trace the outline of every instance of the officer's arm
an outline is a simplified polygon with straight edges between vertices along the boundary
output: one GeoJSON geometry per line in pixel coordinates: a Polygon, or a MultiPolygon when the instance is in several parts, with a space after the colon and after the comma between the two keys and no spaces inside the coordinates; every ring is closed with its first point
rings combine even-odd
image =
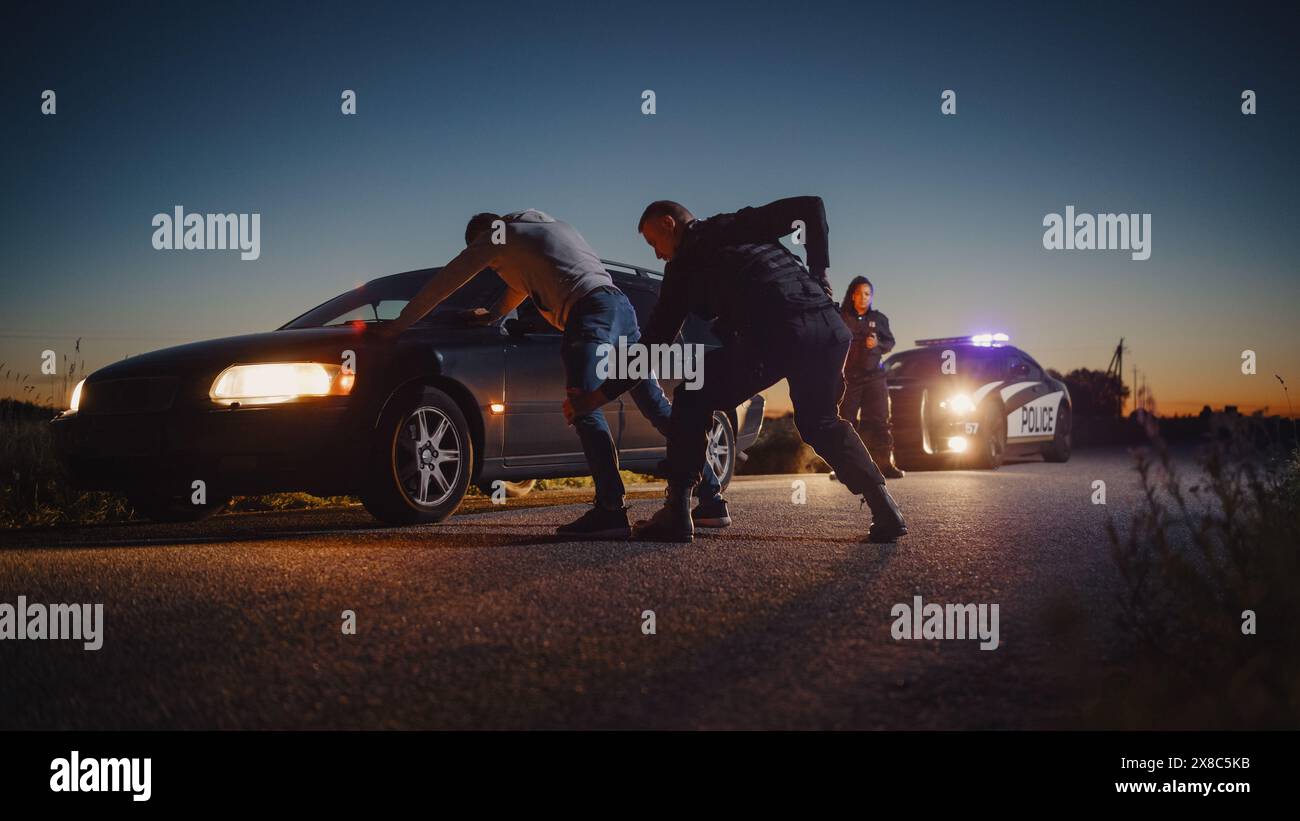
{"type": "Polygon", "coordinates": [[[829,251],[828,224],[823,200],[817,196],[800,196],[778,200],[763,206],[744,208],[737,212],[713,218],[710,222],[716,221],[722,242],[728,244],[755,242],[775,242],[795,232],[797,222],[803,222],[803,238],[809,271],[812,277],[829,295],[831,291],[827,276],[829,265],[829,251]]]}
{"type": "Polygon", "coordinates": [[[888,318],[881,312],[877,325],[877,331],[878,349],[879,353],[884,354],[889,353],[895,346],[896,342],[895,338],[890,329],[888,318]]]}
{"type": "Polygon", "coordinates": [[[407,304],[396,319],[381,326],[381,334],[392,339],[421,319],[482,270],[493,265],[502,247],[490,243],[490,232],[484,232],[477,241],[469,246],[441,269],[407,304]]]}
{"type": "MultiPolygon", "coordinates": [[[[647,345],[674,343],[684,324],[688,307],[688,297],[684,276],[670,265],[666,270],[659,297],[647,322],[641,330],[640,344],[647,345]]],[[[597,390],[611,401],[643,380],[638,379],[609,379],[597,390]]]]}

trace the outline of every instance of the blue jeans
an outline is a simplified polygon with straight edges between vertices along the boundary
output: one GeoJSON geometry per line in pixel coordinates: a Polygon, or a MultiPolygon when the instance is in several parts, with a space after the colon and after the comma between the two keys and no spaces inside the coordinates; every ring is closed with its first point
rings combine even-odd
{"type": "MultiPolygon", "coordinates": [[[[570,310],[563,336],[561,349],[566,375],[566,388],[577,388],[585,392],[597,389],[605,381],[596,375],[600,345],[607,344],[617,348],[621,336],[631,345],[639,340],[640,334],[635,311],[626,296],[617,290],[601,290],[587,295],[570,310]]],[[[576,418],[574,424],[595,483],[597,505],[609,509],[623,509],[625,488],[619,473],[617,448],[603,414],[600,410],[576,418]]],[[[662,435],[668,435],[672,409],[662,389],[653,377],[642,381],[629,392],[638,409],[662,435]]],[[[721,492],[719,479],[705,460],[696,496],[703,500],[715,499],[721,492]]]]}

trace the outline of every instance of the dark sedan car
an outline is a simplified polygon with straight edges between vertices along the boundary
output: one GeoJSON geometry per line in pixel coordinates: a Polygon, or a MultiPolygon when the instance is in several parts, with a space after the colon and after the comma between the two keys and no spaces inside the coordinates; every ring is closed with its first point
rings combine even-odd
{"type": "MultiPolygon", "coordinates": [[[[476,325],[466,311],[493,304],[505,286],[492,270],[484,271],[390,346],[377,341],[366,327],[396,318],[405,304],[438,269],[424,269],[380,278],[338,296],[272,332],[193,343],[128,358],[90,374],[74,392],[72,407],[51,422],[56,440],[75,483],[84,488],[126,492],[139,513],[158,520],[197,519],[223,508],[230,496],[285,491],[358,495],[374,516],[390,523],[437,522],[452,514],[472,483],[513,496],[527,492],[535,479],[588,474],[578,438],[563,417],[564,379],[559,351],[560,335],[527,301],[511,316],[488,325],[476,325]]],[[[622,468],[652,473],[665,454],[665,441],[630,401],[614,401],[603,409],[618,446],[622,468]]],[[[725,487],[738,460],[758,436],[765,402],[757,395],[730,412],[716,414],[707,456],[725,487]]],[[[605,262],[643,320],[657,298],[661,276],[644,268],[605,262]]],[[[717,345],[704,322],[691,321],[683,331],[684,342],[717,345]]]]}
{"type": "Polygon", "coordinates": [[[917,348],[893,354],[885,363],[897,459],[904,467],[959,466],[994,469],[1006,458],[1041,454],[1046,461],[1063,462],[1070,458],[1072,441],[1071,399],[1066,385],[1046,372],[1029,354],[1009,344],[1004,334],[982,334],[973,336],[918,340],[917,348]]]}

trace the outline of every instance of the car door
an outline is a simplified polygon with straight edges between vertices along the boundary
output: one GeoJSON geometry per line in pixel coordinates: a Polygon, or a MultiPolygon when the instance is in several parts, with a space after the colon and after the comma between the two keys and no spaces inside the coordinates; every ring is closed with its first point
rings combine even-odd
{"type": "MultiPolygon", "coordinates": [[[[585,467],[585,457],[575,431],[564,420],[565,376],[560,350],[562,335],[536,309],[529,299],[518,308],[518,317],[507,321],[506,327],[510,331],[505,354],[504,444],[505,462],[508,466],[568,464],[585,467]]],[[[619,406],[618,401],[607,404],[603,411],[613,432],[617,429],[619,406]]]]}
{"type": "Polygon", "coordinates": [[[1007,415],[1007,442],[1009,446],[1033,444],[1052,440],[1055,429],[1055,415],[1062,393],[1053,390],[1041,368],[1033,359],[1022,353],[1012,353],[1008,378],[1010,395],[1003,401],[1007,415]]]}

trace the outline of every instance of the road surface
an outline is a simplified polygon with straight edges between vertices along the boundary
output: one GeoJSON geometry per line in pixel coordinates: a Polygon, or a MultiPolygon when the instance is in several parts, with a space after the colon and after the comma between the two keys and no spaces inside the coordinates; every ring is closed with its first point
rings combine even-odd
{"type": "MultiPolygon", "coordinates": [[[[1113,639],[1116,584],[1102,525],[1110,515],[1122,521],[1136,500],[1137,478],[1123,450],[1080,451],[1069,464],[1014,463],[994,472],[924,472],[890,484],[913,531],[895,546],[864,543],[870,516],[844,488],[821,475],[738,478],[728,493],[735,525],[701,535],[693,545],[560,541],[552,530],[580,513],[582,492],[549,492],[431,526],[381,529],[360,508],[221,516],[200,525],[132,525],[0,534],[0,601],[104,603],[104,647],[87,652],[79,641],[0,641],[0,728],[106,728],[1044,728],[1073,726],[1090,695],[1087,673],[1105,662],[1113,639]],[[895,640],[892,607],[925,602],[999,605],[999,646],[984,651],[977,640],[895,640]],[[1107,482],[1107,505],[1092,504],[1093,481],[1107,482]],[[343,634],[343,611],[355,612],[356,634],[343,634]],[[654,612],[654,634],[644,633],[645,611],[654,612]],[[798,481],[806,482],[806,503],[796,504],[798,481]]],[[[637,492],[633,512],[648,516],[660,498],[651,486],[637,492]]]]}

